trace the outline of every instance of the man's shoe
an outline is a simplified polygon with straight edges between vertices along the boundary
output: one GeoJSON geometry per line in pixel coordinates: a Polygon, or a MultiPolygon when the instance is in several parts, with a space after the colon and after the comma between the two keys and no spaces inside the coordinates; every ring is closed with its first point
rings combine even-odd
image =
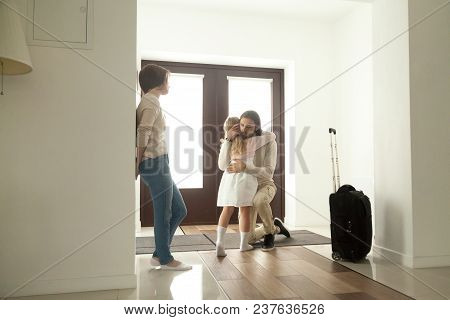
{"type": "Polygon", "coordinates": [[[281,234],[287,237],[288,238],[290,238],[290,233],[284,225],[282,221],[278,218],[275,218],[274,221],[274,225],[278,227],[279,227],[280,230],[279,234],[281,234]]]}
{"type": "Polygon", "coordinates": [[[274,249],[274,238],[275,238],[273,234],[268,234],[264,236],[264,241],[262,245],[262,251],[270,251],[274,249]]]}

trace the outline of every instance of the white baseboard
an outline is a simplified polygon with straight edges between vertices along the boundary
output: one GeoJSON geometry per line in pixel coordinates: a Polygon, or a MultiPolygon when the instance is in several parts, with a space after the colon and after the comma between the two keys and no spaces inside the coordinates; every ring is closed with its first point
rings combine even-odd
{"type": "Polygon", "coordinates": [[[442,256],[418,256],[414,257],[414,261],[413,262],[414,268],[423,268],[442,267],[446,267],[450,266],[450,255],[444,255],[442,256]]]}
{"type": "Polygon", "coordinates": [[[73,278],[69,279],[61,279],[35,280],[25,287],[21,289],[11,296],[12,297],[39,295],[55,294],[79,292],[91,291],[108,290],[133,288],[137,287],[137,274],[128,274],[126,275],[122,275],[102,277],[73,278]]]}
{"type": "Polygon", "coordinates": [[[413,267],[413,257],[409,255],[404,254],[394,250],[382,247],[378,245],[374,244],[373,247],[372,252],[373,250],[377,254],[382,256],[396,263],[397,264],[411,268],[413,267]]]}
{"type": "Polygon", "coordinates": [[[443,267],[450,266],[450,255],[432,256],[413,256],[402,253],[389,249],[376,245],[372,246],[375,248],[377,253],[382,255],[386,257],[396,263],[410,268],[424,268],[443,267]]]}

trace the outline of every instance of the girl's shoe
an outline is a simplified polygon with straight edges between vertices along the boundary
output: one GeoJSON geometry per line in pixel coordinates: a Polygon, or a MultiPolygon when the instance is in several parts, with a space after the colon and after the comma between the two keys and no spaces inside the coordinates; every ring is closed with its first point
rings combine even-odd
{"type": "Polygon", "coordinates": [[[224,245],[216,245],[216,256],[219,257],[226,257],[227,255],[223,246],[224,245]]]}
{"type": "Polygon", "coordinates": [[[241,252],[253,250],[253,245],[252,247],[249,243],[248,245],[248,241],[250,234],[249,232],[240,232],[241,237],[240,246],[240,250],[241,252]]]}

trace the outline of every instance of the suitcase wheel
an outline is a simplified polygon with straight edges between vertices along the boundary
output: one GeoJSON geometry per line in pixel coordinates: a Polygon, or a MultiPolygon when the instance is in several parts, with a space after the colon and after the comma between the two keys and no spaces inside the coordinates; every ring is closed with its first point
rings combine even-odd
{"type": "Polygon", "coordinates": [[[341,255],[337,252],[332,252],[332,259],[336,261],[338,261],[342,260],[341,255]]]}

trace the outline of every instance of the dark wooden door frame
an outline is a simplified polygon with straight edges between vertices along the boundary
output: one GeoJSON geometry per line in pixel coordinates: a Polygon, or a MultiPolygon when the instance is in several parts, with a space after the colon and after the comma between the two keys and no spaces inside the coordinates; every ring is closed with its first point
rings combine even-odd
{"type": "MultiPolygon", "coordinates": [[[[285,183],[284,168],[284,70],[280,69],[259,68],[235,66],[218,65],[142,60],[141,67],[153,63],[163,66],[175,73],[201,74],[205,75],[204,79],[203,102],[204,106],[215,107],[214,111],[207,107],[203,108],[203,128],[204,148],[203,159],[216,163],[220,146],[219,140],[223,133],[222,125],[228,114],[228,85],[227,76],[258,78],[273,78],[272,130],[277,135],[277,165],[274,176],[274,180],[277,186],[277,193],[271,204],[274,216],[284,219],[285,213],[284,198],[285,200],[284,187],[285,183]],[[205,141],[205,139],[212,139],[212,141],[205,141]]],[[[188,208],[188,215],[182,224],[186,225],[203,224],[216,224],[221,209],[216,206],[216,197],[205,197],[198,201],[192,201],[196,196],[197,189],[180,189],[188,208]],[[211,211],[205,212],[204,207],[216,207],[215,215],[211,211]],[[196,214],[199,219],[193,219],[192,212],[196,214]]],[[[146,185],[141,181],[140,201],[141,205],[141,226],[149,226],[153,225],[152,203],[146,185]]],[[[214,171],[203,175],[203,188],[217,192],[218,187],[222,173],[215,167],[214,171]]]]}

